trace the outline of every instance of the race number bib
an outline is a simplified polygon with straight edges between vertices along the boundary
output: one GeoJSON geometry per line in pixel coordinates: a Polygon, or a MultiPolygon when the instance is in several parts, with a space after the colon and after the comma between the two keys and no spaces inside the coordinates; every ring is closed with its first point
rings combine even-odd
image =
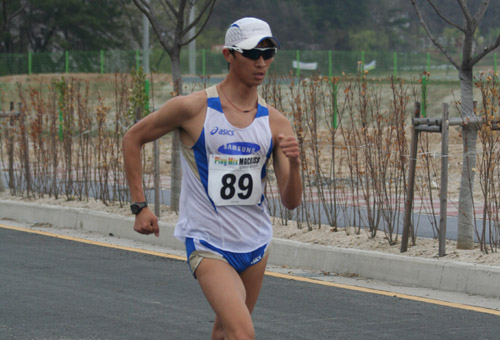
{"type": "Polygon", "coordinates": [[[248,155],[243,156],[237,155],[211,155],[209,160],[208,183],[208,192],[210,197],[216,206],[239,205],[253,205],[259,203],[262,195],[262,189],[261,172],[265,162],[265,157],[260,156],[248,155]]]}

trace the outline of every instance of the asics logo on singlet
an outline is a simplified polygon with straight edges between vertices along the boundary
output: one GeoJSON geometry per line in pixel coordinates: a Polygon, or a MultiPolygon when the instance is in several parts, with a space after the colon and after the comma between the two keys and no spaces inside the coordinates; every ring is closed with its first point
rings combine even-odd
{"type": "Polygon", "coordinates": [[[228,143],[220,146],[217,151],[222,154],[231,155],[248,155],[253,154],[260,150],[261,147],[258,144],[245,142],[236,142],[232,143],[228,143]]]}
{"type": "Polygon", "coordinates": [[[214,127],[210,132],[211,135],[220,134],[218,135],[223,135],[234,136],[234,130],[224,129],[219,129],[219,127],[214,127]]]}

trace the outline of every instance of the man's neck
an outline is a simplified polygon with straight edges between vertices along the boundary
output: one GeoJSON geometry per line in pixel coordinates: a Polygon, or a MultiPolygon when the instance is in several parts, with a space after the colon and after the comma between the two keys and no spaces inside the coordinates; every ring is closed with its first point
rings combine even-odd
{"type": "Polygon", "coordinates": [[[218,85],[221,91],[226,98],[223,98],[234,106],[235,104],[237,108],[243,108],[239,111],[255,106],[258,98],[257,86],[247,86],[241,82],[233,81],[229,78],[227,78],[218,85]]]}

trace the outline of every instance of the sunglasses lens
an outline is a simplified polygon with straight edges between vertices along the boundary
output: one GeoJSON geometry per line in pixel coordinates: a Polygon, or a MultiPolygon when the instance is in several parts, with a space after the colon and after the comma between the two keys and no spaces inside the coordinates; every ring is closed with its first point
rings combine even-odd
{"type": "Polygon", "coordinates": [[[252,50],[243,50],[242,55],[247,58],[254,60],[260,59],[259,58],[261,54],[261,51],[254,49],[250,49],[252,50]]]}
{"type": "Polygon", "coordinates": [[[265,61],[271,58],[275,55],[275,50],[274,48],[270,48],[268,49],[262,49],[264,50],[259,49],[243,50],[242,55],[247,58],[254,60],[256,60],[260,58],[261,55],[265,61]]]}
{"type": "Polygon", "coordinates": [[[275,49],[273,48],[271,49],[269,49],[262,51],[262,55],[264,60],[270,59],[270,58],[274,57],[275,53],[275,49]]]}

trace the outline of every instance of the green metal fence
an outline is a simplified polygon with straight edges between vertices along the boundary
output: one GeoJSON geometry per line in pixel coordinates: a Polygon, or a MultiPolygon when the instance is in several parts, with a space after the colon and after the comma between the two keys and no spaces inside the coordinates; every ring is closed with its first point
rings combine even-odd
{"type": "MultiPolygon", "coordinates": [[[[315,74],[330,76],[344,74],[354,74],[360,71],[368,71],[371,75],[378,76],[396,75],[405,78],[417,77],[425,71],[432,73],[432,79],[450,80],[457,81],[458,77],[457,73],[445,57],[438,52],[432,53],[405,53],[386,51],[307,51],[281,50],[276,56],[270,72],[282,75],[296,75],[305,76],[315,74]]],[[[129,73],[131,69],[142,65],[142,51],[130,51],[113,50],[109,51],[95,51],[91,52],[73,51],[46,53],[0,54],[0,76],[20,74],[63,73],[129,73]]],[[[196,50],[196,75],[208,75],[223,74],[227,72],[227,65],[220,51],[196,50]]],[[[160,49],[152,49],[150,53],[150,67],[153,72],[170,73],[171,66],[170,59],[167,53],[160,49]]],[[[497,72],[497,53],[490,53],[476,67],[477,72],[497,72]]],[[[181,54],[181,72],[186,75],[189,73],[188,52],[186,48],[181,54]]]]}

